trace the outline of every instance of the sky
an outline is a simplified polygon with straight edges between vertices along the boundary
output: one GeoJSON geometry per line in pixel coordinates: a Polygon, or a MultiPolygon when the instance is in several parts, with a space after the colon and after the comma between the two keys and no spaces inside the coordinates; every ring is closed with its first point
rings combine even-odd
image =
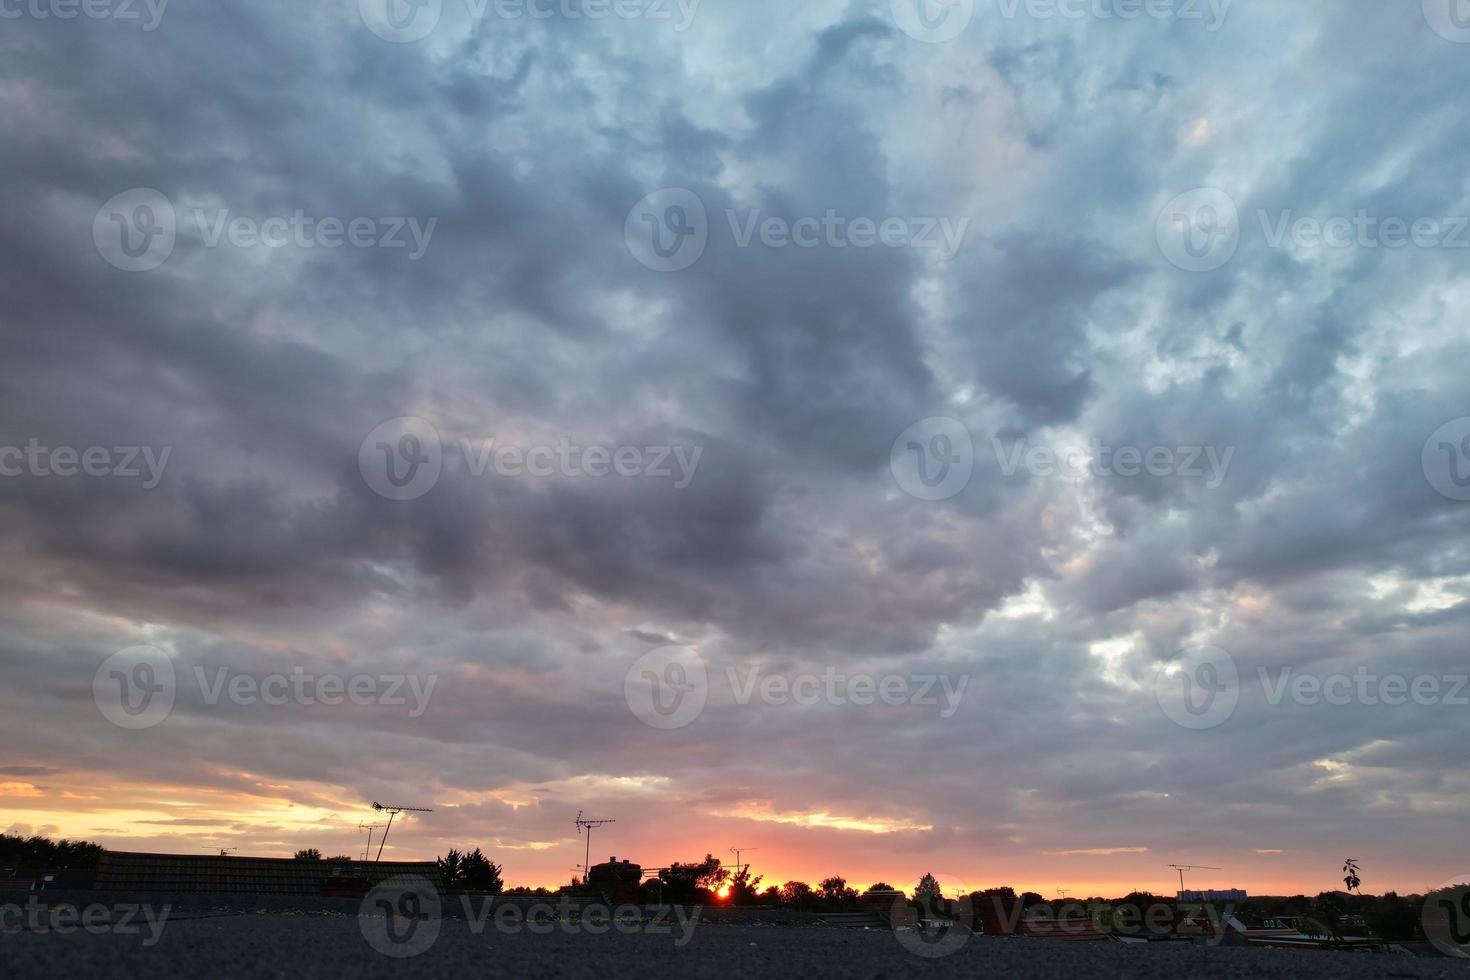
{"type": "Polygon", "coordinates": [[[98,0],[82,13],[58,0],[0,3],[3,206],[0,224],[0,831],[84,837],[124,851],[360,854],[375,801],[433,808],[395,822],[385,861],[481,846],[515,884],[558,885],[584,860],[576,816],[603,819],[590,850],[656,867],[740,848],[767,884],[828,877],[1088,894],[1177,888],[1173,864],[1207,865],[1188,884],[1281,895],[1334,888],[1345,857],[1361,862],[1364,891],[1420,891],[1470,872],[1467,644],[1470,628],[1470,221],[1462,111],[1470,61],[1470,22],[1446,0],[1151,0],[740,0],[324,0],[98,0]]]}

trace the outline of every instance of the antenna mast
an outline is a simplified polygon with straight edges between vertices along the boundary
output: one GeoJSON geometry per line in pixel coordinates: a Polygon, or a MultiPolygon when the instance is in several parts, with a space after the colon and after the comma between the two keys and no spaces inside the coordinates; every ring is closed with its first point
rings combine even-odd
{"type": "Polygon", "coordinates": [[[372,806],[375,811],[389,813],[389,819],[382,837],[375,861],[380,861],[383,848],[395,817],[404,812],[431,813],[432,809],[403,806],[393,806],[381,804],[375,801],[372,806]]]}
{"type": "Polygon", "coordinates": [[[742,868],[741,856],[742,851],[753,851],[759,849],[752,847],[731,847],[727,849],[736,855],[736,871],[737,877],[740,873],[742,868]]]}
{"type": "Polygon", "coordinates": [[[585,883],[590,874],[590,844],[591,832],[594,827],[615,823],[616,819],[583,819],[583,810],[579,810],[575,823],[580,837],[584,828],[586,829],[586,846],[583,871],[585,883]]]}
{"type": "Polygon", "coordinates": [[[1186,871],[1201,870],[1224,870],[1220,868],[1212,866],[1196,866],[1171,864],[1167,866],[1174,869],[1179,872],[1180,884],[1179,892],[1181,897],[1185,890],[1184,883],[1184,874],[1186,871]]]}
{"type": "Polygon", "coordinates": [[[370,825],[359,823],[358,829],[367,832],[368,839],[363,852],[363,861],[368,862],[371,851],[371,840],[373,831],[379,829],[384,825],[370,825]]]}

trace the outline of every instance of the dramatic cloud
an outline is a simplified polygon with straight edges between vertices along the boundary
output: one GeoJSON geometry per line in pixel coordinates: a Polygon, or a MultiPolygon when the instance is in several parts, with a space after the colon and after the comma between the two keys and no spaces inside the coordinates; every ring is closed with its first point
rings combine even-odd
{"type": "Polygon", "coordinates": [[[373,799],[436,807],[394,830],[393,855],[418,858],[468,844],[494,850],[513,882],[555,884],[581,859],[575,812],[619,818],[593,845],[655,866],[748,844],[769,877],[907,881],[929,870],[972,885],[1167,889],[1169,860],[1226,866],[1221,886],[1322,891],[1345,853],[1374,854],[1364,887],[1421,889],[1451,874],[1470,792],[1465,646],[1470,620],[1469,233],[1460,118],[1470,47],[1416,3],[1314,7],[1247,2],[1168,6],[1169,16],[1100,16],[1115,7],[978,0],[971,20],[932,30],[887,0],[641,4],[642,16],[503,16],[498,6],[448,0],[420,38],[393,35],[384,2],[175,1],[138,19],[38,17],[34,5],[0,29],[4,361],[0,369],[0,803],[17,828],[96,838],[124,849],[350,852],[373,799]],[[688,719],[639,712],[649,675],[704,699],[688,719]],[[122,711],[108,692],[168,676],[170,704],[161,718],[122,711]],[[1191,702],[1184,681],[1219,685],[1224,702],[1191,702]]]}

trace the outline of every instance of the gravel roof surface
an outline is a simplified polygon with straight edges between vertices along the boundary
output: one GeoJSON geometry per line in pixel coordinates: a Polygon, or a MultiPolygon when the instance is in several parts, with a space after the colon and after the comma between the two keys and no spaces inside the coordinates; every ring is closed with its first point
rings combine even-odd
{"type": "Polygon", "coordinates": [[[951,954],[931,959],[914,953],[891,931],[812,926],[800,927],[700,925],[691,932],[673,924],[667,934],[563,932],[559,924],[548,934],[497,931],[493,923],[477,933],[470,922],[451,918],[438,923],[431,942],[421,933],[412,945],[418,955],[397,960],[375,950],[364,934],[382,937],[385,920],[338,913],[216,914],[191,911],[169,919],[155,945],[145,945],[150,935],[146,926],[136,935],[77,933],[70,935],[7,930],[0,937],[0,976],[9,978],[100,977],[450,977],[460,980],[467,976],[642,978],[650,976],[763,978],[805,975],[829,977],[989,976],[1011,978],[1277,978],[1288,980],[1319,975],[1336,978],[1470,978],[1470,961],[1291,950],[967,938],[951,954]]]}

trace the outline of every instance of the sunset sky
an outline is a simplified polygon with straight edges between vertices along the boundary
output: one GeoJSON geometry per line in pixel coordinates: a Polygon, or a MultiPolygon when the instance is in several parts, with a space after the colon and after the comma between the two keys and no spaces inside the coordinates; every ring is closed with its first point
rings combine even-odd
{"type": "Polygon", "coordinates": [[[927,871],[949,889],[1011,885],[1055,897],[1177,888],[1169,863],[1219,866],[1189,884],[1283,895],[1338,887],[1344,857],[1361,862],[1364,892],[1420,891],[1470,872],[1470,687],[1470,491],[1453,479],[1470,466],[1470,231],[1462,106],[1470,79],[1470,44],[1417,0],[1238,0],[1168,17],[1044,16],[1003,0],[961,2],[955,37],[926,36],[889,0],[670,0],[668,17],[510,17],[443,0],[425,37],[383,37],[382,0],[173,0],[156,24],[28,18],[1,23],[0,225],[0,832],[89,838],[123,851],[360,854],[374,799],[435,809],[395,825],[385,860],[483,847],[514,886],[563,884],[584,856],[576,814],[618,821],[593,833],[592,854],[659,866],[741,848],[767,884],[835,875],[910,888],[927,871]],[[1432,699],[1280,697],[1279,679],[1433,679],[1432,699]],[[1387,247],[1382,225],[1342,246],[1311,241],[1295,223],[1360,215],[1438,227],[1437,241],[1387,247]],[[158,682],[162,665],[173,707],[146,725],[117,724],[109,684],[158,682]],[[363,683],[363,700],[252,694],[269,677],[363,683]],[[1168,472],[1065,464],[1099,448],[1167,451],[1168,472]],[[1169,239],[1176,208],[1198,229],[1237,212],[1228,254],[1169,239]],[[68,475],[57,447],[136,457],[138,474],[68,475]],[[1220,680],[1233,710],[1196,725],[1169,698],[1220,680]],[[106,236],[146,231],[168,211],[170,251],[139,257],[106,236]],[[797,246],[761,229],[828,217],[819,243],[797,246]],[[424,451],[439,462],[407,489],[382,468],[424,451]],[[580,471],[529,472],[537,448],[570,447],[580,471]],[[371,226],[360,242],[323,246],[323,221],[371,226]],[[795,698],[778,685],[834,678],[842,697],[795,698]],[[860,244],[859,220],[896,227],[899,243],[860,244]],[[672,258],[639,234],[697,232],[672,258]],[[689,695],[704,708],[664,726],[658,711],[689,695]],[[860,697],[866,683],[902,685],[902,697],[860,697]],[[606,471],[625,448],[645,471],[606,471]]]}

